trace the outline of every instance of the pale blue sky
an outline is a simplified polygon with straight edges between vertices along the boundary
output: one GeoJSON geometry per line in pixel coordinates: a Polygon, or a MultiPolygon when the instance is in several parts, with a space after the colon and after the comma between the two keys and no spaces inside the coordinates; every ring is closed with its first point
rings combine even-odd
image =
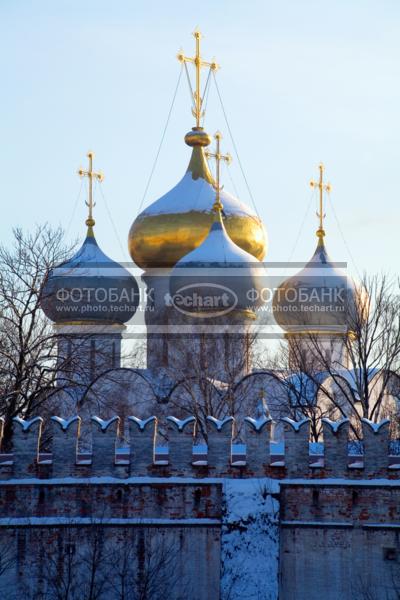
{"type": "MultiPolygon", "coordinates": [[[[327,246],[334,260],[350,260],[350,250],[358,269],[398,271],[399,186],[400,94],[400,4],[394,0],[355,0],[229,1],[203,0],[197,12],[195,3],[170,0],[164,2],[84,0],[0,0],[1,154],[1,240],[7,241],[14,224],[26,228],[43,221],[67,226],[71,235],[84,234],[84,196],[73,212],[80,185],[76,172],[88,149],[96,151],[96,165],[106,173],[103,189],[116,229],[115,233],[101,195],[95,211],[97,238],[103,249],[117,260],[127,260],[126,239],[131,222],[136,216],[162,133],[180,68],[175,56],[182,46],[187,54],[193,51],[192,31],[198,25],[206,36],[203,42],[204,58],[216,57],[222,67],[217,77],[242,164],[270,238],[269,260],[286,261],[291,254],[310,198],[309,178],[317,175],[317,164],[322,159],[333,187],[332,199],[347,245],[345,246],[331,209],[327,206],[327,246]]],[[[145,204],[151,202],[175,184],[185,172],[189,154],[182,137],[193,126],[186,83],[183,78],[170,124],[145,204]]],[[[307,260],[314,250],[316,221],[314,202],[292,258],[307,260]]],[[[210,90],[206,128],[212,134],[218,127],[225,134],[224,149],[234,153],[214,88],[210,90]]],[[[236,159],[230,169],[242,200],[250,202],[236,159]]],[[[230,179],[225,177],[226,188],[233,191],[230,179]]]]}

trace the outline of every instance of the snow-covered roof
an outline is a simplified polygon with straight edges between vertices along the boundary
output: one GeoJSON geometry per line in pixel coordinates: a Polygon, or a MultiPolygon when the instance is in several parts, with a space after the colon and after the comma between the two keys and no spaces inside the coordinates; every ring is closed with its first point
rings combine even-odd
{"type": "Polygon", "coordinates": [[[131,278],[130,273],[117,262],[108,257],[99,247],[94,237],[87,236],[84,241],[81,247],[72,258],[63,263],[52,270],[51,276],[56,277],[68,276],[81,277],[108,277],[131,278]]]}
{"type": "Polygon", "coordinates": [[[206,264],[227,265],[234,266],[242,264],[246,265],[249,263],[256,264],[260,264],[258,260],[253,256],[246,252],[233,242],[227,233],[222,221],[215,221],[212,225],[208,235],[204,241],[196,248],[191,252],[182,258],[177,264],[178,267],[191,264],[206,264]]]}
{"type": "MultiPolygon", "coordinates": [[[[160,214],[182,213],[191,211],[212,212],[212,206],[215,200],[215,190],[211,184],[201,177],[194,179],[191,172],[187,171],[179,183],[159,199],[146,208],[141,214],[143,216],[152,216],[160,214]]],[[[255,213],[252,209],[228,192],[222,189],[221,194],[221,200],[224,206],[224,213],[246,216],[252,215],[256,217],[255,213]]]]}

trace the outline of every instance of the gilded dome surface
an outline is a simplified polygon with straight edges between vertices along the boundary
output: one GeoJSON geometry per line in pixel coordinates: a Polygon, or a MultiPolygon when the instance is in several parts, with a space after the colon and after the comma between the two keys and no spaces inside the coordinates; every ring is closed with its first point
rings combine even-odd
{"type": "Polygon", "coordinates": [[[335,266],[328,254],[322,236],[318,240],[317,248],[311,259],[300,272],[284,281],[276,290],[273,299],[273,311],[276,322],[288,333],[347,333],[351,328],[352,317],[357,306],[356,292],[353,282],[343,271],[335,266]]]}
{"type": "MultiPolygon", "coordinates": [[[[162,267],[171,268],[183,257],[200,245],[207,235],[213,222],[213,214],[212,207],[215,197],[214,183],[204,153],[204,148],[211,139],[202,131],[198,131],[201,135],[196,135],[196,127],[194,133],[190,132],[186,137],[188,145],[193,146],[192,155],[187,171],[179,183],[166,194],[152,204],[139,215],[131,226],[128,243],[131,257],[138,266],[144,269],[162,267]]],[[[264,227],[260,219],[249,207],[227,192],[221,190],[221,200],[224,206],[224,224],[228,234],[235,244],[259,260],[263,259],[266,253],[267,239],[264,227]]]]}
{"type": "Polygon", "coordinates": [[[41,306],[47,317],[54,322],[59,323],[83,322],[88,323],[125,323],[135,314],[139,299],[139,292],[136,280],[127,270],[104,254],[98,245],[92,231],[89,226],[87,236],[78,252],[70,259],[52,269],[48,274],[41,293],[41,306]]]}

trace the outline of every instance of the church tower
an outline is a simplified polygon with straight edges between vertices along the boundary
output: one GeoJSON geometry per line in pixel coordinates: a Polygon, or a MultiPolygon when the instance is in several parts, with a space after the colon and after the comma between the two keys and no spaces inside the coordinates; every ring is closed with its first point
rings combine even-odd
{"type": "Polygon", "coordinates": [[[133,276],[118,263],[106,256],[98,245],[94,233],[95,221],[93,217],[93,181],[103,181],[103,174],[93,170],[94,153],[88,152],[89,165],[87,170],[79,169],[79,176],[88,178],[88,215],[86,221],[87,230],[85,240],[80,248],[72,258],[52,269],[48,274],[43,287],[41,298],[41,307],[49,319],[53,321],[55,334],[57,339],[58,385],[69,392],[71,396],[77,399],[90,383],[107,370],[119,368],[121,360],[121,343],[126,322],[135,314],[139,298],[138,286],[133,276]]]}
{"type": "Polygon", "coordinates": [[[195,364],[215,378],[227,381],[244,376],[250,371],[251,337],[256,315],[255,311],[259,304],[254,298],[261,298],[260,292],[265,283],[263,263],[233,242],[226,230],[223,217],[223,205],[221,200],[220,167],[221,160],[230,161],[230,155],[222,155],[220,147],[221,133],[215,134],[216,148],[214,153],[208,152],[207,156],[216,160],[215,200],[212,206],[214,218],[206,238],[201,244],[178,261],[171,273],[170,280],[170,295],[171,299],[170,322],[174,323],[177,335],[182,327],[186,333],[185,339],[186,345],[185,352],[180,348],[170,347],[170,363],[177,366],[181,363],[195,364]]]}
{"type": "MultiPolygon", "coordinates": [[[[209,239],[216,214],[213,208],[216,197],[216,183],[210,171],[207,159],[212,157],[206,150],[212,139],[202,126],[205,112],[204,100],[211,76],[218,70],[217,62],[208,62],[203,59],[200,52],[201,32],[194,31],[196,49],[194,57],[188,57],[182,53],[177,56],[189,78],[188,66],[193,65],[195,70],[195,87],[191,91],[193,100],[192,113],[195,119],[195,125],[185,137],[185,142],[192,150],[190,161],[185,175],[175,187],[143,211],[132,224],[129,235],[129,251],[134,262],[145,271],[143,277],[152,300],[151,311],[146,311],[147,339],[147,364],[150,369],[165,367],[176,368],[176,353],[173,348],[175,342],[171,327],[171,307],[176,318],[176,310],[171,306],[170,283],[171,271],[183,258],[187,257],[209,239]],[[202,69],[209,71],[205,86],[200,85],[202,69]]],[[[219,188],[218,192],[223,209],[219,213],[217,228],[223,223],[218,239],[222,244],[222,237],[254,261],[262,260],[266,253],[267,237],[262,223],[254,211],[226,191],[219,188]]],[[[233,312],[228,321],[232,325],[233,312]]]]}
{"type": "Polygon", "coordinates": [[[336,368],[346,368],[348,363],[347,352],[347,339],[353,335],[351,325],[357,306],[357,295],[353,282],[330,258],[325,245],[324,212],[324,194],[330,192],[331,186],[323,181],[324,166],[319,164],[319,180],[310,182],[311,187],[317,188],[319,196],[319,209],[317,213],[319,224],[316,234],[318,240],[316,249],[310,260],[300,272],[284,281],[275,292],[273,300],[273,311],[276,322],[284,331],[289,344],[289,366],[295,370],[301,369],[326,370],[326,365],[336,365],[336,368]]]}

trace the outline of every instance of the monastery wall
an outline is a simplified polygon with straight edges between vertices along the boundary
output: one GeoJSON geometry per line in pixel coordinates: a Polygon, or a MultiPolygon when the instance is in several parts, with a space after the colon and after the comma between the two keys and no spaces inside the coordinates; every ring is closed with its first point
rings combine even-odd
{"type": "Polygon", "coordinates": [[[379,480],[358,482],[340,481],[330,484],[322,480],[309,483],[295,484],[283,482],[280,487],[280,597],[284,599],[309,600],[338,600],[394,600],[399,597],[400,589],[400,488],[397,483],[379,480]]]}
{"type": "MultiPolygon", "coordinates": [[[[208,446],[194,444],[195,418],[182,421],[171,417],[161,424],[154,416],[146,420],[129,418],[129,446],[121,446],[119,417],[104,421],[96,417],[91,419],[92,435],[90,454],[79,451],[80,417],[64,420],[57,417],[46,423],[40,417],[29,421],[13,420],[12,451],[0,455],[0,542],[1,548],[0,591],[4,600],[12,600],[9,591],[19,589],[17,598],[46,598],[50,566],[62,575],[71,571],[83,590],[89,576],[87,569],[95,547],[102,547],[98,571],[114,581],[131,580],[131,586],[151,576],[158,590],[153,597],[233,600],[252,599],[281,600],[395,598],[399,560],[400,502],[400,456],[389,453],[396,448],[389,438],[389,422],[374,424],[364,421],[362,443],[349,444],[349,422],[324,422],[324,448],[316,448],[309,444],[309,422],[283,419],[284,445],[274,444],[271,419],[245,419],[245,444],[234,444],[235,420],[208,419],[208,446]],[[166,448],[157,445],[157,428],[162,426],[168,437],[166,448]],[[50,452],[38,452],[44,442],[50,452]],[[65,561],[75,564],[68,571],[65,561]]],[[[108,589],[100,598],[117,599],[119,591],[108,589]]]]}

